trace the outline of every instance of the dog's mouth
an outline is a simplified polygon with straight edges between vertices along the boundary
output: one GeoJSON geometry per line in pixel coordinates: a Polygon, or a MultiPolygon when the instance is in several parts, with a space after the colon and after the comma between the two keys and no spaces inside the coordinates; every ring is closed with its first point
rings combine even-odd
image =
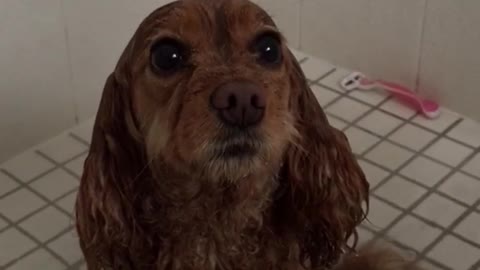
{"type": "Polygon", "coordinates": [[[253,157],[258,154],[261,146],[261,139],[259,135],[254,132],[247,132],[243,131],[241,132],[229,131],[224,134],[218,138],[214,144],[214,154],[217,158],[224,159],[242,159],[249,158],[253,157]]]}
{"type": "Polygon", "coordinates": [[[258,149],[250,144],[247,143],[243,144],[239,144],[235,143],[233,144],[229,144],[224,146],[223,148],[218,154],[219,157],[224,159],[237,158],[246,158],[251,157],[257,154],[258,150],[258,149]]]}

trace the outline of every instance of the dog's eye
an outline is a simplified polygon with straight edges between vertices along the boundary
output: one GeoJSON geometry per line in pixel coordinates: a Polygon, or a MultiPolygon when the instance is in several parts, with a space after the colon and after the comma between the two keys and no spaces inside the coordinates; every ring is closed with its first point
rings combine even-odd
{"type": "Polygon", "coordinates": [[[274,65],[280,63],[282,59],[282,52],[279,38],[275,35],[271,34],[265,34],[256,39],[254,48],[259,62],[264,65],[274,65]]]}
{"type": "Polygon", "coordinates": [[[186,59],[185,54],[185,49],[179,42],[169,39],[159,41],[152,46],[151,51],[151,63],[155,70],[159,71],[168,72],[172,72],[176,71],[184,65],[186,59]]]}

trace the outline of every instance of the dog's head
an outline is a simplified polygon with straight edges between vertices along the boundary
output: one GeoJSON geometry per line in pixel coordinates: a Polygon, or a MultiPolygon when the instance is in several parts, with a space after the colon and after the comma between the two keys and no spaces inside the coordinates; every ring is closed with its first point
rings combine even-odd
{"type": "Polygon", "coordinates": [[[309,259],[312,264],[320,264],[338,256],[364,215],[361,204],[367,199],[368,186],[343,134],[329,125],[298,64],[272,20],[262,9],[247,0],[184,0],[169,4],[152,13],[140,26],[121,57],[115,70],[107,80],[95,125],[90,153],[87,159],[77,204],[80,236],[99,253],[117,245],[112,239],[118,239],[127,246],[135,230],[139,202],[151,211],[156,210],[148,197],[148,181],[163,182],[160,176],[176,175],[220,185],[240,182],[244,177],[253,178],[268,175],[276,181],[276,194],[264,194],[272,204],[270,209],[276,220],[296,238],[303,260],[309,259]]]}
{"type": "MultiPolygon", "coordinates": [[[[136,130],[144,140],[149,161],[159,160],[180,171],[192,175],[202,175],[211,180],[223,179],[232,181],[264,169],[277,169],[287,147],[297,137],[292,100],[304,90],[299,84],[301,73],[282,36],[269,16],[252,2],[235,0],[231,1],[183,1],[170,4],[152,13],[141,25],[125,51],[105,90],[110,100],[116,95],[123,95],[130,103],[131,116],[136,122],[136,130]]],[[[114,117],[126,117],[120,114],[114,117]]]]}

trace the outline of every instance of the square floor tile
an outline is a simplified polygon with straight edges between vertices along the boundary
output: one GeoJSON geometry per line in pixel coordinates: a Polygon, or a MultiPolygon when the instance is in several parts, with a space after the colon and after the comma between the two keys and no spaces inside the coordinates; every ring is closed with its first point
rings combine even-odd
{"type": "Polygon", "coordinates": [[[326,77],[321,80],[320,83],[332,89],[334,89],[340,92],[346,92],[346,90],[341,87],[340,82],[348,75],[352,72],[352,71],[337,67],[334,72],[330,74],[326,77]]]}
{"type": "Polygon", "coordinates": [[[353,100],[349,98],[342,98],[336,102],[328,107],[327,111],[336,116],[348,122],[352,122],[366,113],[370,108],[369,106],[363,104],[353,100]]]}
{"type": "Polygon", "coordinates": [[[75,173],[76,176],[80,178],[82,176],[84,167],[84,163],[87,156],[87,154],[84,154],[70,162],[65,165],[65,167],[74,173],[75,173]]]}
{"type": "Polygon", "coordinates": [[[339,97],[339,94],[333,91],[317,85],[312,85],[311,89],[320,105],[323,107],[330,103],[335,99],[339,97]]]}
{"type": "Polygon", "coordinates": [[[440,116],[434,119],[427,118],[424,116],[420,114],[414,118],[412,122],[413,122],[419,125],[427,128],[436,132],[441,133],[443,132],[458,120],[460,119],[459,115],[458,114],[442,108],[440,116]]]}
{"type": "Polygon", "coordinates": [[[12,179],[7,175],[0,171],[0,197],[11,191],[19,186],[19,184],[12,179]]]}
{"type": "Polygon", "coordinates": [[[464,269],[466,270],[470,268],[480,257],[480,250],[473,246],[451,235],[447,235],[444,239],[431,250],[427,255],[428,257],[456,270],[464,269]]]}
{"type": "Polygon", "coordinates": [[[466,208],[449,199],[434,193],[428,197],[418,206],[413,210],[414,213],[419,215],[445,228],[446,228],[456,220],[460,215],[466,211],[466,208]]]}
{"type": "Polygon", "coordinates": [[[46,202],[36,195],[30,191],[23,188],[1,199],[0,200],[0,213],[10,220],[14,222],[22,218],[40,208],[46,204],[46,202]]]}
{"type": "Polygon", "coordinates": [[[30,186],[48,198],[53,200],[77,188],[79,184],[79,180],[62,169],[57,169],[52,172],[44,176],[30,184],[30,186]]]}
{"type": "Polygon", "coordinates": [[[413,150],[418,151],[422,149],[435,139],[438,135],[421,128],[415,126],[410,124],[407,124],[392,134],[389,138],[391,140],[407,147],[413,150]]]}
{"type": "MultiPolygon", "coordinates": [[[[374,237],[374,234],[368,230],[364,229],[365,228],[358,227],[357,230],[358,235],[357,246],[362,246],[366,244],[371,241],[374,237]]],[[[354,243],[354,236],[351,236],[349,240],[348,239],[348,244],[351,245],[354,243]]]]}
{"type": "Polygon", "coordinates": [[[403,178],[399,176],[395,176],[389,180],[375,191],[375,195],[376,194],[384,199],[389,201],[405,209],[407,208],[417,201],[423,195],[428,191],[426,189],[418,185],[408,181],[403,178]]]}
{"type": "Polygon", "coordinates": [[[469,173],[478,177],[480,177],[480,154],[478,154],[472,158],[463,168],[464,171],[469,173]]]}
{"type": "Polygon", "coordinates": [[[92,132],[93,134],[93,128],[95,119],[94,117],[82,123],[76,127],[71,130],[71,133],[77,136],[86,142],[91,142],[92,132]]]}
{"type": "Polygon", "coordinates": [[[462,173],[456,173],[451,176],[448,180],[439,187],[439,190],[457,199],[470,205],[477,201],[480,197],[480,181],[462,173]]]}
{"type": "Polygon", "coordinates": [[[20,180],[24,182],[29,181],[43,173],[53,168],[54,168],[54,164],[45,159],[33,151],[28,151],[8,161],[1,165],[2,169],[3,168],[20,180]]]}
{"type": "Polygon", "coordinates": [[[59,163],[64,162],[78,155],[87,150],[87,147],[67,134],[63,134],[53,139],[39,147],[39,149],[41,152],[54,160],[59,163]]]}
{"type": "Polygon", "coordinates": [[[454,230],[455,232],[472,241],[475,242],[480,245],[480,214],[476,213],[471,213],[468,217],[459,224],[454,230]]]}
{"type": "Polygon", "coordinates": [[[52,270],[61,270],[66,269],[65,265],[59,261],[51,254],[44,249],[39,249],[34,252],[28,255],[17,262],[7,269],[10,270],[30,270],[39,269],[52,270]]]}
{"type": "Polygon", "coordinates": [[[66,233],[54,241],[48,244],[48,247],[52,249],[53,251],[64,259],[71,264],[75,263],[82,258],[82,254],[79,245],[78,237],[73,230],[66,233]]]}
{"type": "Polygon", "coordinates": [[[414,155],[414,153],[393,144],[385,141],[366,154],[366,158],[391,170],[395,170],[402,165],[414,155]]]}
{"type": "Polygon", "coordinates": [[[380,108],[404,119],[408,119],[416,115],[416,111],[407,105],[403,104],[402,102],[395,98],[392,98],[383,104],[380,108]]]}
{"type": "Polygon", "coordinates": [[[441,230],[433,227],[414,217],[409,215],[407,215],[395,225],[387,232],[387,235],[399,242],[418,251],[422,251],[441,234],[441,230]]]}
{"type": "Polygon", "coordinates": [[[441,268],[435,265],[427,260],[420,260],[416,265],[421,268],[419,269],[426,270],[443,270],[443,268],[441,268]]]}
{"type": "Polygon", "coordinates": [[[357,125],[375,133],[382,136],[386,136],[388,134],[393,130],[402,124],[404,121],[398,119],[381,111],[375,110],[369,114],[358,121],[357,125]]]}
{"type": "Polygon", "coordinates": [[[422,156],[418,156],[412,161],[404,168],[399,172],[403,175],[418,182],[427,186],[432,187],[448,174],[451,170],[451,169],[439,163],[426,158],[422,156]]]}
{"type": "Polygon", "coordinates": [[[365,225],[372,229],[376,231],[380,230],[386,227],[396,218],[402,213],[395,208],[394,208],[378,199],[371,196],[370,201],[370,206],[368,216],[365,225]]]}
{"type": "Polygon", "coordinates": [[[49,207],[39,212],[20,223],[20,227],[24,229],[37,239],[42,242],[44,242],[61,233],[65,229],[71,225],[72,225],[72,220],[67,216],[53,207],[49,207]]]}
{"type": "Polygon", "coordinates": [[[77,192],[72,192],[72,193],[57,201],[56,204],[64,210],[69,213],[74,214],[74,210],[75,202],[76,202],[77,192]]]}
{"type": "Polygon", "coordinates": [[[348,123],[335,117],[328,114],[327,115],[327,116],[329,123],[332,127],[334,127],[339,130],[343,130],[346,126],[347,128],[348,123]]]}
{"type": "Polygon", "coordinates": [[[427,149],[425,152],[426,155],[452,166],[457,166],[469,156],[473,151],[473,150],[455,142],[449,139],[442,138],[427,149]]]}
{"type": "Polygon", "coordinates": [[[4,265],[18,258],[36,246],[35,242],[34,242],[29,238],[16,229],[15,228],[11,228],[0,234],[0,266],[4,265]]]}
{"type": "Polygon", "coordinates": [[[364,131],[352,126],[345,131],[345,135],[346,135],[349,141],[353,153],[360,155],[361,154],[367,150],[380,140],[379,138],[364,131]]]}
{"type": "Polygon", "coordinates": [[[365,161],[361,160],[358,161],[358,162],[365,174],[368,181],[370,185],[370,189],[374,188],[391,173],[377,166],[365,161]]]}
{"type": "Polygon", "coordinates": [[[480,147],[480,123],[469,119],[465,119],[461,122],[447,134],[449,137],[453,138],[470,145],[474,147],[480,147]]]}
{"type": "Polygon", "coordinates": [[[310,57],[304,62],[303,62],[301,66],[305,75],[307,79],[314,81],[320,78],[329,72],[331,72],[335,67],[331,64],[323,60],[316,58],[310,57]]]}

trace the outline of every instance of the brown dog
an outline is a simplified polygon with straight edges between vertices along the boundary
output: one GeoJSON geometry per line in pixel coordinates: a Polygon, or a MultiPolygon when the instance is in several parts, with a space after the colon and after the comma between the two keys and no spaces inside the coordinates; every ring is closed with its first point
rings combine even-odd
{"type": "Polygon", "coordinates": [[[348,248],[347,241],[355,232],[356,226],[364,219],[368,196],[368,184],[349,147],[346,137],[328,123],[301,70],[271,18],[259,7],[245,0],[186,0],[169,4],[153,12],[140,26],[121,57],[115,70],[107,80],[95,125],[91,148],[85,166],[76,206],[78,234],[89,270],[110,269],[179,269],[184,270],[245,269],[321,269],[332,267],[348,248]]]}

